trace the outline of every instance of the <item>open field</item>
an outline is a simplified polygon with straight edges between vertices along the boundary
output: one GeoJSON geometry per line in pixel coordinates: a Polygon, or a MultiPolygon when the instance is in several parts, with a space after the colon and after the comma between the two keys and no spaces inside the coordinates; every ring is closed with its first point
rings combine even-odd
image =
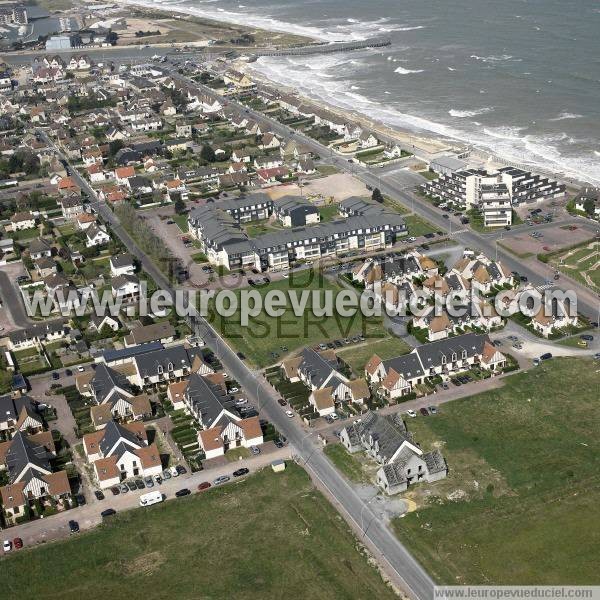
{"type": "Polygon", "coordinates": [[[284,473],[276,474],[267,469],[235,484],[210,490],[194,496],[120,514],[101,528],[65,541],[28,551],[20,551],[3,560],[3,589],[13,597],[77,599],[84,597],[97,598],[101,589],[103,597],[159,599],[236,598],[253,599],[295,597],[316,598],[395,598],[376,570],[370,566],[346,524],[321,494],[314,489],[307,476],[298,466],[290,465],[284,473]]]}
{"type": "Polygon", "coordinates": [[[535,226],[529,227],[518,234],[507,237],[501,242],[502,246],[509,249],[513,254],[520,257],[534,255],[541,253],[553,252],[557,250],[590,240],[592,234],[586,230],[579,228],[572,231],[566,231],[557,224],[555,226],[546,228],[540,231],[543,237],[536,239],[528,235],[537,229],[535,226]]]}
{"type": "MultiPolygon", "coordinates": [[[[366,318],[359,312],[351,317],[342,317],[334,311],[335,317],[318,317],[313,314],[312,292],[310,295],[302,317],[295,317],[287,292],[292,291],[299,297],[304,290],[317,293],[322,305],[326,290],[335,293],[343,289],[332,283],[316,271],[305,270],[295,273],[290,273],[289,279],[285,279],[256,288],[262,295],[271,290],[281,290],[286,294],[287,304],[284,315],[280,317],[271,317],[263,311],[258,317],[249,317],[249,327],[242,327],[239,309],[230,319],[212,313],[209,318],[218,331],[226,338],[236,350],[245,354],[249,361],[260,367],[275,363],[284,355],[305,346],[359,334],[369,339],[377,340],[389,337],[380,318],[366,318]]],[[[239,303],[241,290],[235,290],[239,303]]]]}
{"type": "MultiPolygon", "coordinates": [[[[349,481],[356,483],[370,483],[369,473],[362,467],[368,463],[361,461],[360,456],[364,457],[364,454],[356,455],[351,454],[340,444],[336,443],[327,445],[324,450],[325,453],[340,472],[344,474],[349,481]]],[[[372,461],[369,465],[372,471],[376,470],[372,461]]]]}
{"type": "Polygon", "coordinates": [[[438,230],[435,226],[416,214],[411,214],[404,217],[406,224],[408,228],[408,235],[418,237],[430,233],[434,233],[438,230]]]}
{"type": "Polygon", "coordinates": [[[503,388],[444,405],[437,416],[413,419],[408,424],[423,447],[440,446],[451,470],[448,479],[430,485],[431,496],[424,499],[420,509],[394,522],[397,534],[436,580],[456,584],[598,584],[597,557],[600,550],[600,443],[597,433],[600,429],[600,418],[597,408],[600,379],[595,362],[578,359],[553,359],[539,367],[510,377],[503,388]]]}
{"type": "Polygon", "coordinates": [[[364,368],[369,359],[376,353],[382,360],[384,360],[410,352],[411,347],[402,340],[395,337],[389,337],[385,339],[372,341],[365,344],[353,346],[344,349],[340,349],[337,353],[340,358],[350,365],[354,372],[360,377],[364,376],[364,368]]]}

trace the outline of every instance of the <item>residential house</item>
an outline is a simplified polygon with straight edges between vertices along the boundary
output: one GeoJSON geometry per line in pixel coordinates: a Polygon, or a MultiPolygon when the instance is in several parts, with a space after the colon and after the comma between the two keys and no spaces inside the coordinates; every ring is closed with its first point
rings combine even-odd
{"type": "Polygon", "coordinates": [[[132,255],[128,253],[122,253],[122,254],[111,256],[109,260],[111,277],[116,277],[120,275],[134,275],[135,271],[135,264],[132,255]]]}
{"type": "Polygon", "coordinates": [[[12,231],[20,231],[34,228],[36,225],[36,218],[31,212],[27,211],[28,212],[18,212],[13,215],[10,220],[11,221],[12,231]]]}

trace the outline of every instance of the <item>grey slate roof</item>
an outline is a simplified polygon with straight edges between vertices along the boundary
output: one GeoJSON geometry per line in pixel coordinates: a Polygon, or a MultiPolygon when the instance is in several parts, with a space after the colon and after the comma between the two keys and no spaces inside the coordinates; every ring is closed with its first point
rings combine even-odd
{"type": "MultiPolygon", "coordinates": [[[[9,448],[6,454],[5,461],[7,468],[10,482],[14,483],[19,475],[28,464],[42,472],[50,472],[51,468],[49,460],[51,455],[44,446],[38,445],[32,442],[27,435],[19,431],[13,437],[9,448]]],[[[20,478],[26,481],[32,477],[20,478]]]]}
{"type": "Polygon", "coordinates": [[[384,416],[369,410],[358,425],[359,434],[363,440],[367,441],[373,438],[373,443],[377,445],[377,455],[381,458],[384,463],[387,463],[398,449],[405,441],[412,442],[412,437],[408,431],[399,415],[384,416]]]}
{"type": "Polygon", "coordinates": [[[0,396],[0,422],[4,422],[10,419],[17,420],[24,407],[30,415],[39,420],[42,420],[37,412],[37,403],[27,395],[14,398],[8,394],[6,395],[0,396]]]}
{"type": "Polygon", "coordinates": [[[99,443],[99,447],[102,453],[103,457],[112,456],[121,456],[125,451],[129,451],[141,448],[143,445],[137,436],[130,430],[120,425],[114,421],[109,420],[104,429],[104,434],[99,443]],[[119,440],[122,440],[119,444],[119,440]]]}
{"type": "Polygon", "coordinates": [[[132,393],[132,386],[123,374],[109,367],[105,364],[101,363],[97,367],[93,378],[90,383],[90,387],[93,391],[95,398],[100,405],[103,402],[113,389],[118,388],[126,391],[132,393]]]}
{"type": "Polygon", "coordinates": [[[139,373],[142,378],[149,377],[157,375],[159,366],[163,367],[163,372],[167,374],[169,364],[172,364],[174,370],[178,370],[184,367],[190,368],[191,364],[190,357],[183,345],[152,351],[135,356],[134,359],[139,373]]]}
{"type": "Polygon", "coordinates": [[[194,413],[202,423],[205,428],[209,428],[215,426],[217,420],[223,409],[227,410],[232,408],[234,403],[230,396],[224,393],[222,387],[213,384],[203,377],[193,372],[190,377],[188,386],[186,390],[186,394],[188,402],[191,406],[194,413]]]}
{"type": "Polygon", "coordinates": [[[298,368],[311,382],[315,387],[320,388],[330,375],[332,371],[337,371],[337,365],[323,358],[322,355],[310,348],[305,348],[301,353],[302,361],[298,368]]]}
{"type": "Polygon", "coordinates": [[[434,474],[442,471],[446,471],[447,469],[446,461],[440,451],[436,449],[434,451],[424,454],[422,457],[426,464],[429,474],[434,474]]]}

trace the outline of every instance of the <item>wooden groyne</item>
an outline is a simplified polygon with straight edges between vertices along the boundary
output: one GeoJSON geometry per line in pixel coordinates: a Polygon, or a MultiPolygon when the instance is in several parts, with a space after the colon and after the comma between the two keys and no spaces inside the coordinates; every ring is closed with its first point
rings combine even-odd
{"type": "Polygon", "coordinates": [[[342,52],[370,48],[386,47],[391,45],[391,38],[387,37],[380,37],[348,42],[338,42],[315,44],[306,46],[277,49],[271,49],[259,50],[253,53],[253,57],[272,56],[289,56],[300,55],[323,54],[338,52],[342,52]]]}

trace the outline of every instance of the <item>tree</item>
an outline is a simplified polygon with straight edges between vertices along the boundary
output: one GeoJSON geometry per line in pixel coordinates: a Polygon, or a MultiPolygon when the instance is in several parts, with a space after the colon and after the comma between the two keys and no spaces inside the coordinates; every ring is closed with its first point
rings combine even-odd
{"type": "Polygon", "coordinates": [[[588,216],[592,216],[594,215],[595,207],[595,201],[591,198],[586,198],[583,205],[584,206],[584,210],[588,216]]]}
{"type": "Polygon", "coordinates": [[[379,203],[383,203],[384,199],[379,188],[375,188],[373,191],[372,196],[372,200],[379,203]]]}
{"type": "Polygon", "coordinates": [[[109,153],[111,157],[114,157],[124,146],[123,141],[119,139],[118,139],[111,141],[109,144],[109,153]]]}
{"type": "Polygon", "coordinates": [[[202,150],[201,148],[200,156],[203,161],[211,163],[211,162],[215,162],[216,158],[215,152],[214,151],[212,147],[208,145],[203,145],[202,150]]]}
{"type": "Polygon", "coordinates": [[[186,205],[184,201],[180,197],[175,201],[174,205],[174,209],[176,213],[180,215],[186,212],[186,205]]]}

